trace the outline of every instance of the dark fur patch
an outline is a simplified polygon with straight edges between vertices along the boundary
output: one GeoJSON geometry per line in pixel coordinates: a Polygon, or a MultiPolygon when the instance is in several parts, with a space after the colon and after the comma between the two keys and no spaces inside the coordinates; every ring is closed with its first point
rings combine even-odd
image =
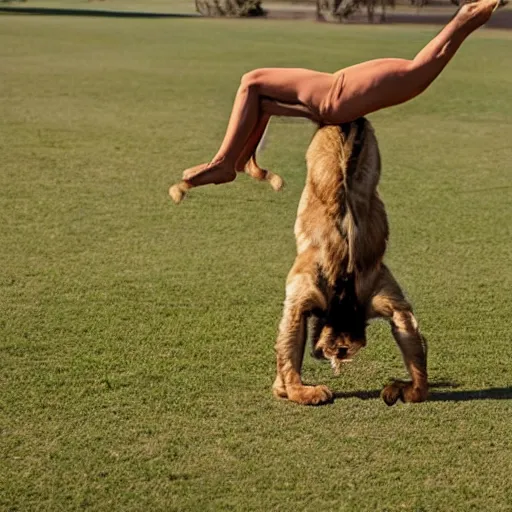
{"type": "Polygon", "coordinates": [[[330,304],[330,307],[326,317],[326,324],[331,326],[336,334],[346,334],[355,339],[364,339],[366,326],[366,310],[358,301],[355,288],[355,277],[353,273],[351,275],[339,278],[336,284],[336,292],[330,304]]]}
{"type": "Polygon", "coordinates": [[[364,118],[359,118],[352,123],[344,123],[339,126],[345,140],[349,137],[350,131],[355,122],[357,130],[352,150],[348,163],[346,172],[349,178],[357,169],[358,160],[364,144],[364,134],[366,123],[364,118]]]}
{"type": "Polygon", "coordinates": [[[366,339],[366,327],[367,323],[366,314],[366,308],[357,299],[355,288],[355,277],[352,273],[352,275],[337,279],[335,295],[330,302],[328,311],[316,309],[311,312],[308,319],[308,337],[315,357],[322,357],[322,353],[315,350],[323,328],[327,326],[332,328],[334,336],[346,335],[352,339],[362,340],[366,339]]]}

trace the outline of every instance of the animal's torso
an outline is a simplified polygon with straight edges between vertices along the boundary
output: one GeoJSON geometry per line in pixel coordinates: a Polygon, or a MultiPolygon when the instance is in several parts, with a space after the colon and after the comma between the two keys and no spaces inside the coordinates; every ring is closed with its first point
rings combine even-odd
{"type": "Polygon", "coordinates": [[[319,285],[329,298],[341,287],[353,287],[361,303],[365,301],[366,290],[371,288],[373,278],[378,272],[386,247],[388,235],[388,224],[383,204],[377,192],[380,173],[380,157],[376,138],[369,122],[362,118],[354,122],[339,126],[324,126],[317,131],[307,153],[308,174],[305,188],[300,201],[295,229],[298,254],[314,247],[315,258],[319,267],[319,285]]]}

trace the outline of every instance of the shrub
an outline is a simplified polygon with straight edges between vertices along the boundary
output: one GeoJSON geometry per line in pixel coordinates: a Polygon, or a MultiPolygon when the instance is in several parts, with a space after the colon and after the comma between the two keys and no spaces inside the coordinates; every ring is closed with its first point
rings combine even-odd
{"type": "Polygon", "coordinates": [[[231,16],[236,17],[259,16],[265,15],[265,12],[261,5],[261,0],[195,0],[196,11],[205,16],[231,16]]]}

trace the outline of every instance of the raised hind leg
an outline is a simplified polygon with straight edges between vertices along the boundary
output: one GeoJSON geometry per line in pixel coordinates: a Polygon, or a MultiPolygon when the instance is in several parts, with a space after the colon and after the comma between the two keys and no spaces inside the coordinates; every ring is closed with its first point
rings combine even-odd
{"type": "MultiPolygon", "coordinates": [[[[274,190],[278,191],[282,189],[284,185],[284,181],[279,175],[260,167],[256,160],[256,151],[267,129],[271,116],[275,116],[298,117],[308,119],[319,124],[320,121],[312,110],[302,103],[286,103],[268,98],[262,98],[260,101],[260,110],[257,122],[236,162],[235,169],[238,172],[244,172],[251,177],[259,181],[267,181],[274,190]]],[[[183,180],[173,185],[169,188],[169,195],[175,203],[180,203],[188,191],[195,186],[189,181],[183,180]]]]}
{"type": "Polygon", "coordinates": [[[427,350],[426,341],[420,332],[410,304],[405,298],[397,282],[387,267],[383,266],[377,282],[377,290],[371,301],[370,317],[382,317],[389,320],[393,336],[401,351],[405,365],[411,378],[411,382],[393,381],[384,388],[381,395],[387,405],[393,405],[400,399],[405,402],[421,402],[427,399],[428,391],[427,366],[427,350]]]}
{"type": "Polygon", "coordinates": [[[183,180],[193,187],[212,183],[217,184],[233,181],[236,177],[236,167],[244,150],[260,121],[262,114],[262,101],[267,98],[287,104],[305,104],[304,98],[309,97],[309,90],[327,94],[332,78],[332,74],[297,68],[261,68],[249,72],[243,75],[235,99],[224,139],[217,153],[210,162],[198,165],[184,171],[183,180]]]}

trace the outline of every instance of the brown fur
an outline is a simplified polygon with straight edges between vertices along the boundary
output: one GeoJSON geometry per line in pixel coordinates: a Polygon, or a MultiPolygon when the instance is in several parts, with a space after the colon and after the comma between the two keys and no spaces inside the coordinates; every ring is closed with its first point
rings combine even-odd
{"type": "Polygon", "coordinates": [[[329,359],[336,370],[366,345],[365,327],[370,319],[382,317],[390,321],[392,333],[401,351],[412,382],[391,382],[382,392],[383,399],[390,406],[400,399],[406,402],[425,401],[428,391],[426,361],[426,343],[419,331],[411,307],[390,271],[382,262],[388,238],[388,225],[384,205],[377,192],[380,170],[380,155],[373,129],[365,118],[344,125],[320,127],[314,136],[307,153],[307,181],[299,205],[295,229],[297,256],[287,279],[284,309],[276,344],[277,360],[277,375],[273,388],[274,395],[303,404],[319,404],[332,401],[334,394],[324,385],[304,385],[301,378],[301,370],[308,329],[308,323],[315,356],[329,359]]]}

